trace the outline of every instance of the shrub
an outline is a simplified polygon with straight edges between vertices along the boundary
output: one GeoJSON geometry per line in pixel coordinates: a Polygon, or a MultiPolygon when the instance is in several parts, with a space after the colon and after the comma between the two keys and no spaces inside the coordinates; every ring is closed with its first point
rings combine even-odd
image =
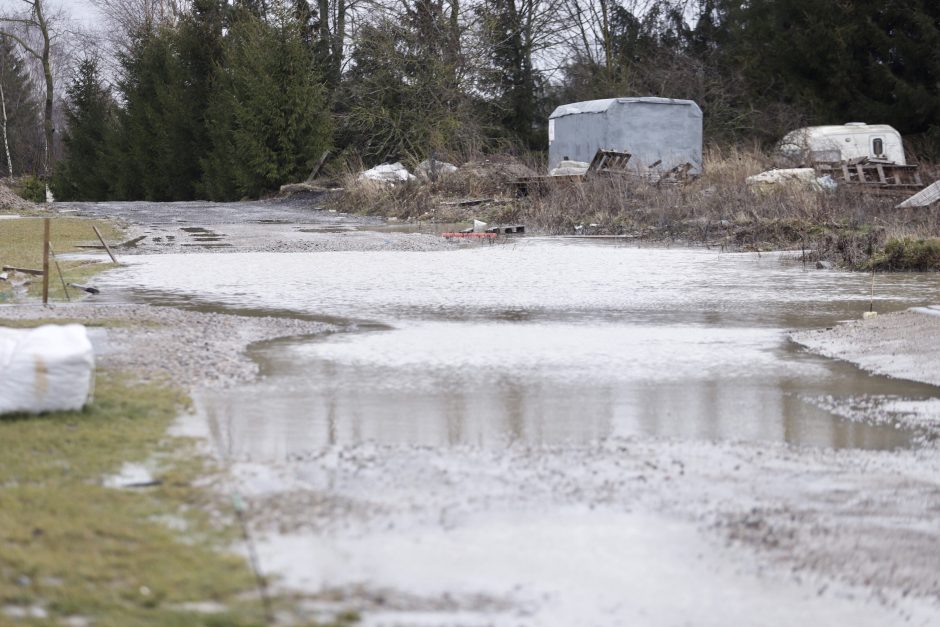
{"type": "Polygon", "coordinates": [[[25,178],[17,188],[17,193],[23,198],[35,203],[46,203],[46,185],[44,181],[38,177],[34,176],[30,176],[25,178]]]}
{"type": "Polygon", "coordinates": [[[917,239],[909,237],[891,239],[885,246],[883,252],[873,257],[870,265],[874,270],[893,271],[940,271],[940,238],[917,239]]]}

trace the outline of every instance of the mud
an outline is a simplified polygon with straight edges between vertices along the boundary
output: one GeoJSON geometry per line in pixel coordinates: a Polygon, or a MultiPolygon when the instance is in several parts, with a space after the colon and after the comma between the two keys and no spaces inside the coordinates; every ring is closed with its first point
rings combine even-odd
{"type": "Polygon", "coordinates": [[[936,571],[940,493],[937,449],[886,453],[813,449],[746,443],[714,443],[643,438],[611,439],[594,446],[482,448],[477,447],[339,446],[296,457],[283,464],[234,463],[235,482],[249,501],[265,570],[278,574],[278,587],[307,594],[312,608],[341,605],[365,610],[368,625],[728,625],[854,624],[858,625],[933,624],[940,616],[940,584],[936,571]]]}
{"type": "Polygon", "coordinates": [[[940,319],[935,308],[925,307],[912,310],[883,314],[867,320],[854,320],[827,329],[796,333],[792,336],[795,341],[820,354],[850,362],[872,372],[893,377],[940,386],[940,319]]]}

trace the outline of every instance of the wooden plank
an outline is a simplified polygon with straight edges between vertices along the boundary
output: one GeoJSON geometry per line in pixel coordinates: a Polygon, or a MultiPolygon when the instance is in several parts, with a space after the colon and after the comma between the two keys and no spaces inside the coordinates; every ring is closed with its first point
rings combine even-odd
{"type": "Polygon", "coordinates": [[[855,165],[856,169],[859,183],[868,183],[862,164],[855,165]]]}
{"type": "Polygon", "coordinates": [[[61,282],[67,301],[70,302],[70,297],[66,283],[60,266],[58,263],[51,240],[48,245],[51,254],[61,282]]]}
{"type": "Polygon", "coordinates": [[[322,153],[320,160],[311,172],[311,174],[307,177],[306,182],[311,183],[315,180],[331,151],[327,150],[322,153]]]}
{"type": "Polygon", "coordinates": [[[103,238],[98,229],[96,225],[92,225],[92,227],[99,240],[109,255],[113,263],[118,263],[113,253],[108,245],[103,238]]]}
{"type": "Polygon", "coordinates": [[[887,182],[883,165],[879,164],[876,167],[878,173],[879,179],[882,184],[886,184],[887,182]]]}
{"type": "Polygon", "coordinates": [[[119,244],[115,247],[121,248],[125,248],[134,246],[138,243],[145,239],[146,239],[147,235],[142,235],[132,239],[119,244]]]}
{"type": "Polygon", "coordinates": [[[843,176],[843,180],[847,183],[852,181],[852,177],[847,164],[843,163],[842,166],[843,176]]]}
{"type": "Polygon", "coordinates": [[[6,271],[15,272],[37,276],[42,276],[44,271],[39,270],[9,266],[3,266],[1,270],[6,271]]]}

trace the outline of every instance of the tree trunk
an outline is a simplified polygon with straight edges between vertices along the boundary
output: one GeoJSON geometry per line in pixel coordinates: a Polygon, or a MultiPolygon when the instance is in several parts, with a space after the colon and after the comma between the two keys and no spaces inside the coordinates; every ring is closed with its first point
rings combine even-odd
{"type": "Polygon", "coordinates": [[[53,138],[54,132],[53,111],[54,95],[53,91],[54,85],[51,64],[51,50],[49,30],[43,11],[42,0],[35,0],[34,8],[37,22],[43,41],[43,47],[41,53],[41,59],[45,82],[44,131],[45,148],[44,155],[44,174],[48,183],[51,177],[53,167],[52,160],[53,138]]]}
{"type": "Polygon", "coordinates": [[[2,113],[3,117],[2,126],[4,144],[9,172],[9,178],[11,183],[13,183],[14,176],[13,171],[13,167],[8,137],[8,119],[5,96],[5,93],[2,82],[2,76],[0,76],[0,105],[2,105],[2,113]]]}

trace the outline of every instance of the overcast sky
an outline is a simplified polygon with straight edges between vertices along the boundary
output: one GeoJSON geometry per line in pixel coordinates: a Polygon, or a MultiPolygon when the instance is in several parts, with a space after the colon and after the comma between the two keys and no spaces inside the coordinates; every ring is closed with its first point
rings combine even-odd
{"type": "MultiPolygon", "coordinates": [[[[98,17],[97,11],[89,0],[45,0],[50,7],[63,7],[75,19],[87,25],[94,25],[98,17]]],[[[0,10],[10,10],[8,9],[20,10],[27,5],[21,0],[0,0],[0,10]]]]}

